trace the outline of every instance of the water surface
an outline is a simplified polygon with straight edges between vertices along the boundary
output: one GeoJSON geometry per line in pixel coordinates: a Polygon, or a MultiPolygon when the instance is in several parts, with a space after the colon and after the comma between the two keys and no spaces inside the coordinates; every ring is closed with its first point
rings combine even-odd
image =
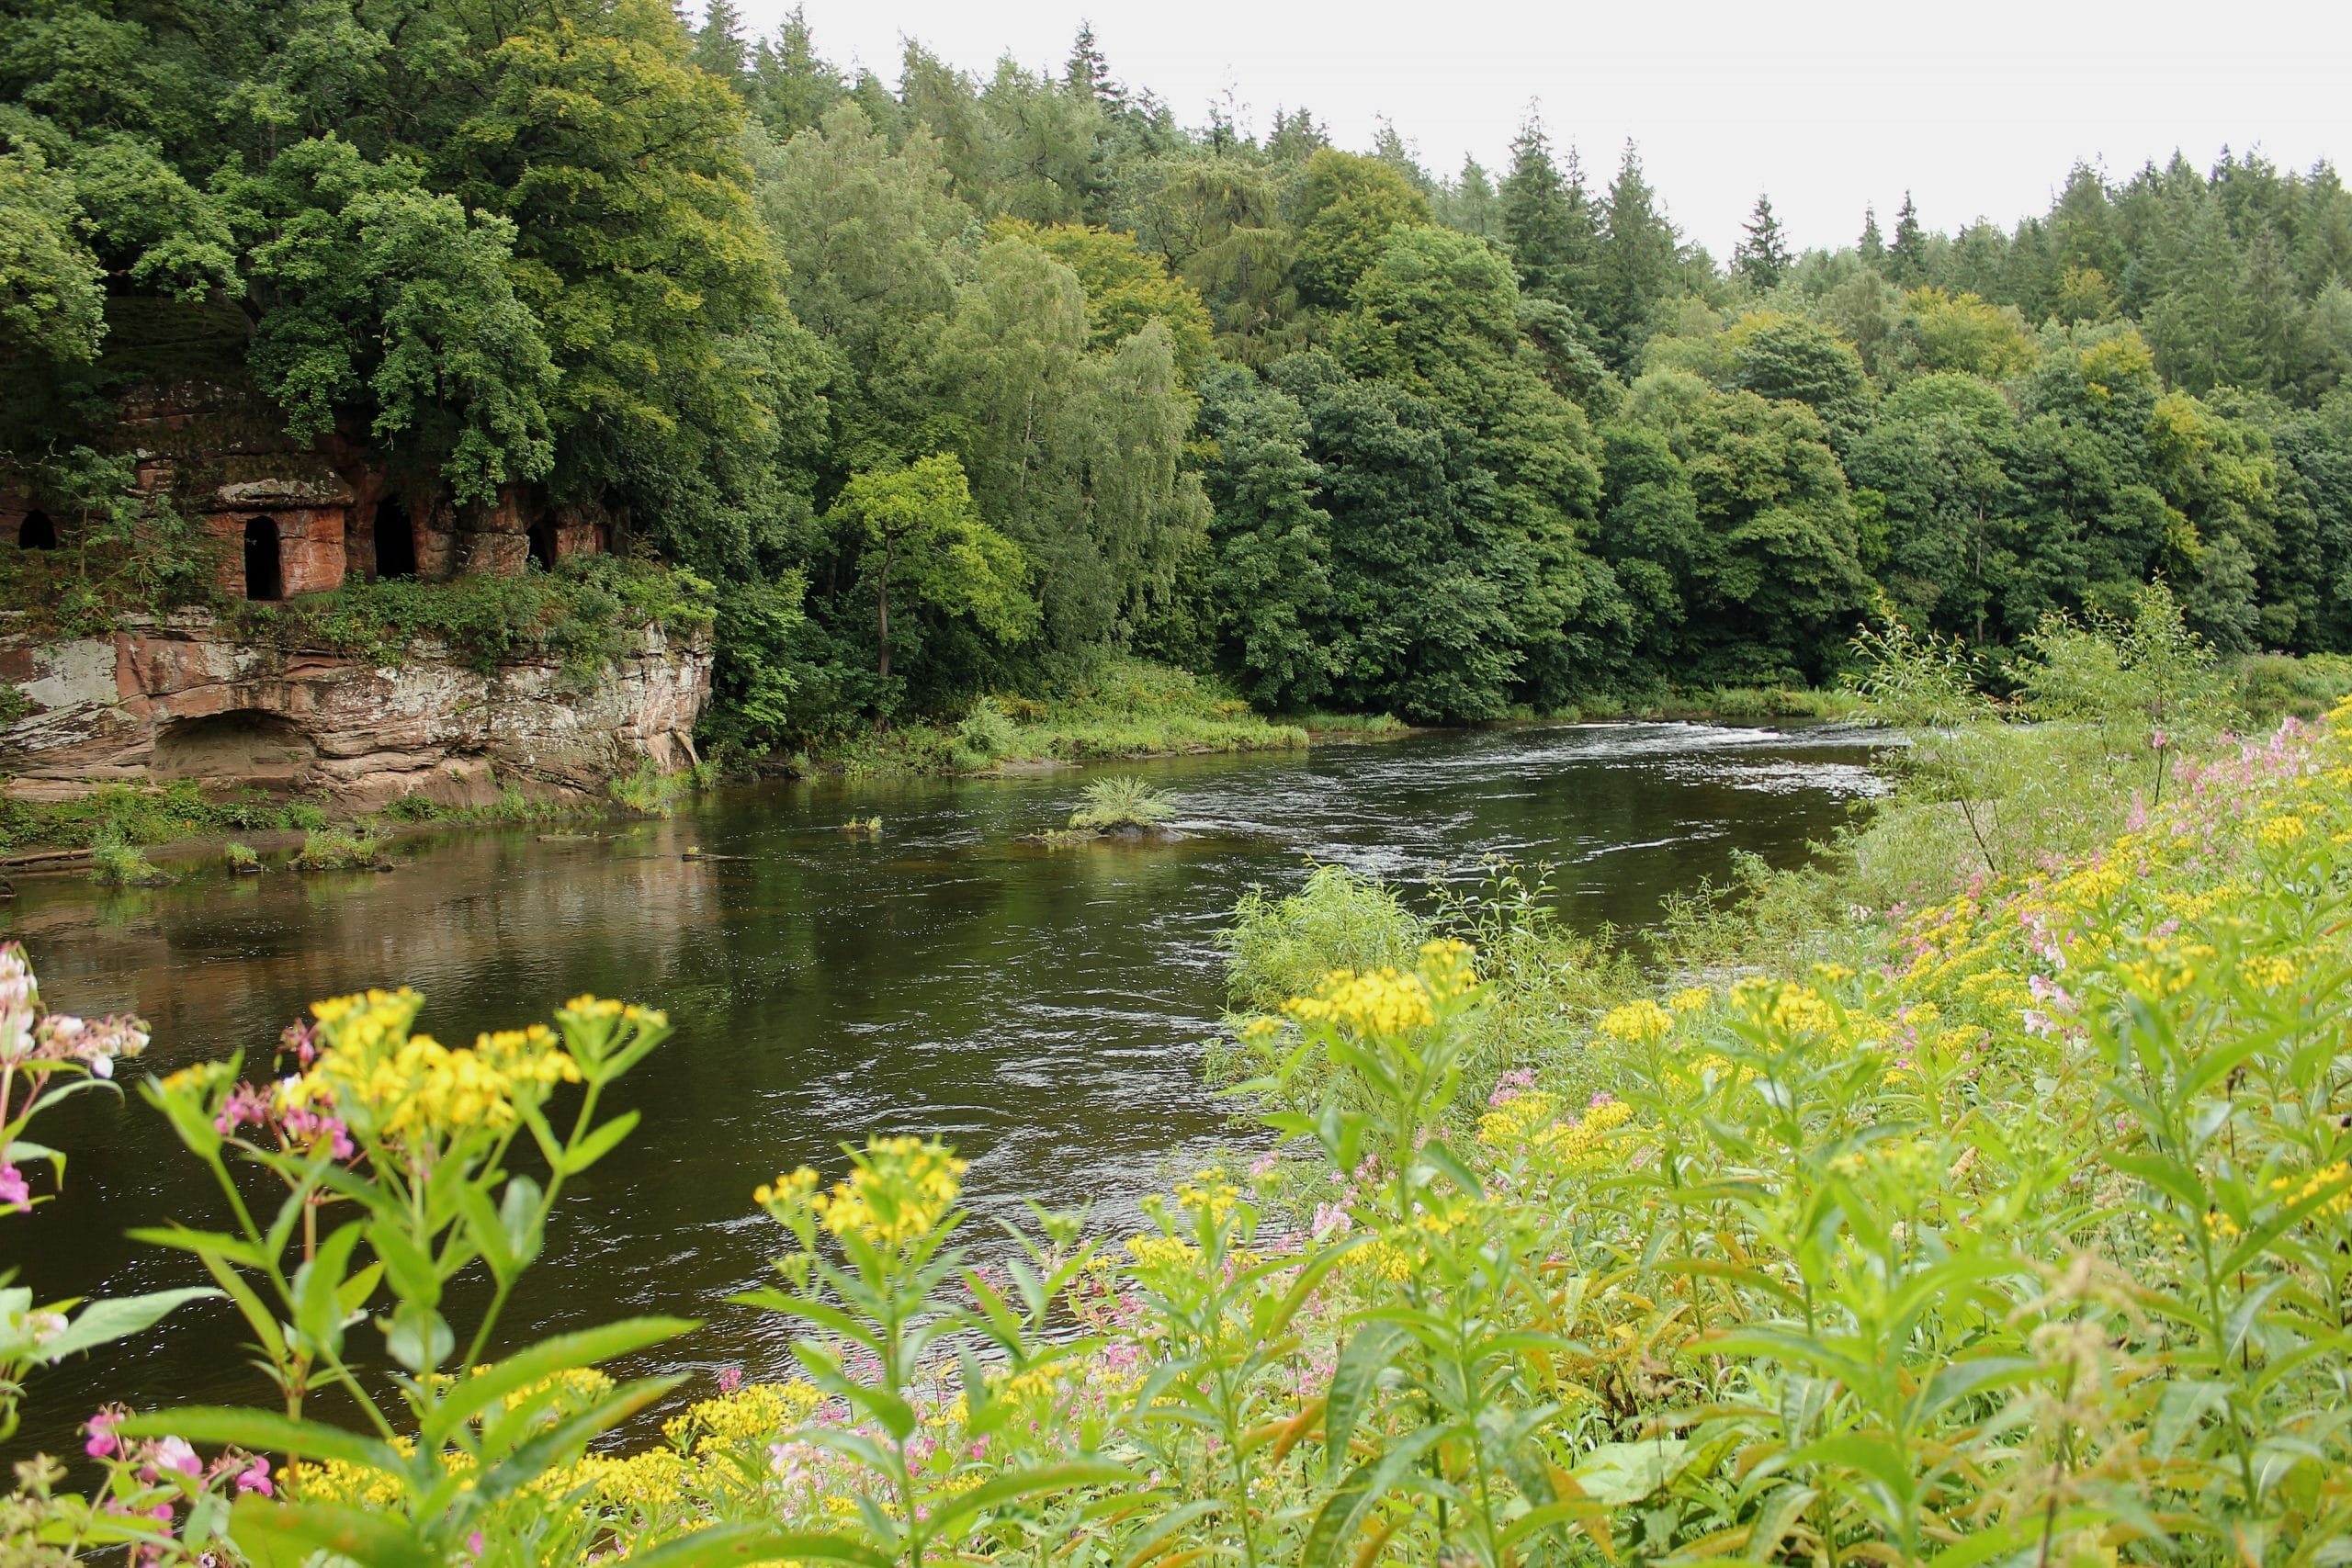
{"type": "MultiPolygon", "coordinates": [[[[1224,1000],[1214,935],[1248,886],[1291,890],[1319,860],[1411,882],[1498,856],[1552,864],[1561,913],[1580,927],[1648,923],[1668,893],[1727,873],[1735,850],[1792,864],[1873,788],[1867,753],[1850,733],[1640,724],[1521,728],[1319,748],[1313,754],[1181,759],[1135,768],[1173,795],[1184,840],[1050,851],[1015,841],[1067,815],[1086,774],[876,785],[777,784],[706,796],[679,817],[588,842],[514,830],[458,833],[402,842],[391,874],[197,876],[167,889],[101,894],[74,880],[26,880],[4,920],[29,949],[51,1005],[85,1013],[136,1010],[155,1030],[145,1069],[161,1072],[243,1045],[266,1065],[277,1032],[312,998],[376,985],[413,984],[429,998],[421,1025],[447,1041],[537,1018],[583,989],[666,1008],[678,1032],[618,1092],[645,1120],[621,1151],[571,1188],[508,1321],[531,1335],[656,1310],[711,1319],[669,1361],[780,1371],[786,1353],[774,1326],[722,1300],[760,1279],[775,1235],[748,1211],[752,1186],[802,1161],[838,1170],[837,1144],[882,1130],[941,1134],[973,1158],[967,1186],[985,1208],[1090,1201],[1114,1225],[1166,1164],[1231,1136],[1225,1108],[1204,1089],[1198,1063],[1224,1000]],[[837,831],[850,814],[885,818],[878,840],[837,831]]],[[[152,1111],[88,1095],[42,1128],[42,1141],[72,1151],[67,1196],[0,1227],[6,1253],[40,1297],[114,1294],[204,1281],[193,1260],[130,1246],[123,1231],[172,1217],[212,1226],[216,1196],[152,1111]]],[[[201,1303],[146,1338],[35,1378],[17,1449],[65,1447],[74,1422],[109,1395],[138,1404],[266,1400],[227,1303],[201,1303]]]]}

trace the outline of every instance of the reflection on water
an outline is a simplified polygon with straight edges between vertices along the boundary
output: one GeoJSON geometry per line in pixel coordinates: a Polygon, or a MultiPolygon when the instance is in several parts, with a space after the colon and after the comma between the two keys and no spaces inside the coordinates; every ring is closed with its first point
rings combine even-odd
{"type": "MultiPolygon", "coordinates": [[[[748,1213],[752,1186],[802,1161],[838,1167],[837,1143],[880,1130],[939,1133],[973,1157],[967,1185],[985,1207],[1009,1211],[1025,1195],[1120,1216],[1168,1157],[1214,1143],[1226,1125],[1196,1067],[1223,998],[1212,936],[1247,886],[1294,887],[1315,859],[1410,881],[1497,855],[1553,863],[1562,911],[1580,926],[1651,920],[1667,893],[1726,871],[1736,849],[1789,864],[1875,787],[1852,735],[1653,724],[1514,728],[1319,749],[1311,756],[1184,759],[1141,769],[1175,797],[1183,841],[1048,851],[1012,840],[1059,822],[1079,792],[1076,774],[893,785],[776,785],[710,796],[679,818],[597,840],[545,840],[524,831],[458,834],[403,844],[395,874],[192,879],[174,888],[104,895],[60,879],[25,883],[6,923],[28,944],[51,1004],[81,1012],[136,1010],[154,1025],[154,1072],[244,1046],[260,1057],[310,998],[378,984],[412,984],[428,995],[423,1026],[447,1039],[539,1017],[582,989],[665,1007],[679,1032],[622,1089],[646,1119],[623,1150],[572,1187],[507,1322],[521,1336],[658,1310],[712,1318],[681,1357],[780,1370],[784,1347],[723,1297],[761,1275],[771,1237],[748,1213]],[[834,830],[852,810],[886,818],[878,840],[834,830]]],[[[129,1246],[122,1232],[172,1215],[209,1224],[197,1168],[143,1104],[88,1096],[44,1126],[43,1140],[73,1151],[67,1197],[0,1228],[35,1297],[121,1293],[198,1281],[193,1261],[129,1246]]],[[[63,1446],[72,1425],[107,1394],[143,1404],[261,1398],[231,1310],[204,1303],[144,1339],[36,1379],[18,1448],[63,1446]]]]}

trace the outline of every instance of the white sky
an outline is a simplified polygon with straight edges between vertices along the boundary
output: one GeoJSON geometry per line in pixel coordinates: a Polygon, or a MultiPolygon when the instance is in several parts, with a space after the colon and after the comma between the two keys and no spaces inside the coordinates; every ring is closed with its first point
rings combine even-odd
{"type": "MultiPolygon", "coordinates": [[[[955,64],[984,75],[1001,53],[1058,71],[1081,16],[1090,18],[1115,77],[1157,91],[1190,126],[1227,91],[1261,130],[1277,106],[1307,105],[1343,147],[1363,150],[1385,113],[1435,172],[1453,173],[1466,152],[1496,168],[1527,105],[1537,99],[1556,143],[1575,141],[1597,186],[1612,171],[1630,135],[1677,224],[1724,259],[1760,189],[1801,247],[1850,242],[1871,200],[1888,227],[1907,186],[1931,230],[2042,210],[2077,155],[2123,175],[2179,147],[2201,170],[2224,144],[2300,168],[2324,155],[2352,163],[2352,4],[2346,1],[1988,0],[1933,7],[1894,0],[1688,0],[1669,5],[1385,0],[804,0],[819,51],[838,63],[862,62],[896,85],[901,38],[912,36],[955,64]]],[[[792,0],[740,0],[754,30],[774,28],[792,0]]]]}

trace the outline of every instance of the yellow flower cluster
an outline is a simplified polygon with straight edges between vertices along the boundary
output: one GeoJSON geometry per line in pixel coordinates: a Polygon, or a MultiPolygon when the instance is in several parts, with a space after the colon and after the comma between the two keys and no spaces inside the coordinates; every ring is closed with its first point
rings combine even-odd
{"type": "Polygon", "coordinates": [[[1281,1010],[1305,1024],[1329,1023],[1363,1037],[1403,1035],[1435,1024],[1438,1004],[1474,993],[1478,987],[1472,946],[1456,939],[1437,939],[1421,944],[1417,970],[1408,975],[1389,966],[1365,971],[1335,970],[1329,973],[1312,996],[1291,998],[1281,1010]]]}
{"type": "Polygon", "coordinates": [[[1148,1270],[1191,1269],[1196,1257],[1195,1249],[1182,1238],[1167,1235],[1147,1234],[1129,1237],[1125,1245],[1126,1250],[1137,1267],[1148,1270]]]}
{"type": "Polygon", "coordinates": [[[663,1425],[663,1436],[680,1451],[703,1458],[712,1452],[764,1445],[808,1420],[821,1403],[822,1395],[812,1384],[797,1381],[745,1384],[731,1393],[698,1402],[663,1425]]]}
{"type": "Polygon", "coordinates": [[[1222,1167],[1211,1166],[1199,1170],[1189,1181],[1178,1183],[1173,1190],[1176,1201],[1182,1209],[1194,1213],[1206,1213],[1212,1220],[1222,1221],[1238,1204],[1241,1196],[1240,1189],[1229,1180],[1222,1167]]]}
{"type": "Polygon", "coordinates": [[[1664,1038],[1674,1027],[1675,1014],[1645,998],[1610,1010],[1600,1021],[1600,1032],[1629,1045],[1645,1043],[1664,1038]]]}
{"type": "Polygon", "coordinates": [[[1419,976],[1404,975],[1390,966],[1373,971],[1332,970],[1313,997],[1294,998],[1283,1003],[1283,1010],[1305,1023],[1329,1022],[1363,1036],[1400,1035],[1432,1025],[1436,1020],[1430,992],[1419,976]]]}
{"type": "Polygon", "coordinates": [[[1476,1135],[1481,1145],[1503,1150],[1523,1148],[1536,1151],[1554,1163],[1574,1169],[1589,1166],[1612,1151],[1611,1134],[1633,1120],[1633,1107],[1619,1100],[1604,1100],[1589,1107],[1579,1117],[1562,1120],[1560,1097],[1545,1091],[1530,1090],[1518,1094],[1482,1115],[1476,1135]]]}
{"type": "Polygon", "coordinates": [[[473,1048],[452,1048],[411,1029],[424,998],[406,987],[395,992],[378,990],[324,1000],[312,1006],[326,1045],[305,1074],[280,1086],[277,1093],[280,1111],[311,1109],[339,1114],[389,1139],[413,1141],[449,1132],[505,1129],[516,1124],[518,1102],[537,1103],[555,1083],[581,1081],[580,1069],[552,1032],[541,1025],[479,1035],[473,1048]]]}
{"type": "Polygon", "coordinates": [[[2288,1193],[2287,1201],[2292,1203],[2304,1201],[2333,1187],[2340,1189],[2334,1197],[2315,1207],[2311,1217],[2342,1218],[2352,1213],[2352,1187],[2343,1186],[2352,1175],[2352,1162],[2337,1160],[2315,1171],[2298,1186],[2291,1178],[2281,1178],[2271,1182],[2272,1190],[2288,1193]]]}
{"type": "Polygon", "coordinates": [[[1679,1015],[1706,1009],[1713,999],[1712,990],[1702,987],[1690,987],[1677,992],[1668,1003],[1669,1010],[1679,1015]]]}
{"type": "Polygon", "coordinates": [[[2302,817],[2292,814],[2280,814],[2262,819],[2256,826],[2257,840],[2265,848],[2278,848],[2302,839],[2308,831],[2308,825],[2302,817]]]}
{"type": "Polygon", "coordinates": [[[871,1140],[850,1177],[826,1192],[816,1191],[819,1178],[806,1166],[755,1190],[754,1200],[787,1224],[798,1213],[813,1214],[834,1235],[888,1247],[904,1246],[932,1234],[956,1205],[967,1163],[937,1141],[901,1136],[871,1140]]]}

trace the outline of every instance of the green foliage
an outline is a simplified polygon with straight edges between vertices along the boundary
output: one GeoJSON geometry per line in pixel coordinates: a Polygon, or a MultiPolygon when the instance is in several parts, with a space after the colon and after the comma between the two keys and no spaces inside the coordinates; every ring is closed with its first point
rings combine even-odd
{"type": "Polygon", "coordinates": [[[1392,889],[1336,864],[1314,867],[1300,891],[1275,898],[1255,886],[1242,897],[1217,942],[1225,956],[1227,992],[1238,1009],[1269,1012],[1288,997],[1308,993],[1321,977],[1334,969],[1372,970],[1403,965],[1425,933],[1422,924],[1406,909],[1392,889]]]}
{"type": "Polygon", "coordinates": [[[708,781],[703,770],[693,766],[668,773],[662,772],[650,757],[643,760],[631,774],[612,780],[607,787],[611,799],[625,809],[644,817],[666,818],[674,812],[680,802],[706,785],[708,781]]]}
{"type": "Polygon", "coordinates": [[[459,662],[486,674],[503,663],[532,658],[557,660],[575,682],[585,685],[637,650],[642,629],[655,626],[673,637],[692,637],[707,632],[716,619],[711,584],[690,573],[612,556],[573,556],[552,570],[513,577],[470,575],[442,585],[402,579],[347,583],[335,590],[276,604],[242,601],[230,607],[242,636],[290,649],[318,648],[394,668],[407,661],[418,641],[436,643],[459,662]]]}
{"type": "Polygon", "coordinates": [[[1121,775],[1094,780],[1084,790],[1080,806],[1070,814],[1067,824],[1069,829],[1101,833],[1129,829],[1150,829],[1165,824],[1173,814],[1173,806],[1164,793],[1135,775],[1121,775]]]}
{"type": "Polygon", "coordinates": [[[110,823],[99,827],[90,843],[91,880],[100,886],[113,887],[145,886],[167,880],[117,825],[110,823]]]}
{"type": "Polygon", "coordinates": [[[245,874],[259,871],[262,864],[259,853],[249,845],[232,840],[223,846],[223,862],[230,871],[236,874],[245,874]]]}
{"type": "Polygon", "coordinates": [[[155,788],[110,784],[71,801],[38,803],[11,798],[0,799],[0,848],[15,851],[40,848],[88,848],[103,838],[137,848],[204,834],[315,829],[324,826],[325,813],[316,801],[283,799],[253,790],[220,799],[209,798],[194,781],[179,780],[155,788]]]}
{"type": "Polygon", "coordinates": [[[321,829],[307,832],[302,849],[288,863],[292,869],[307,872],[323,872],[377,868],[381,859],[381,844],[372,832],[362,829],[321,829]]]}

